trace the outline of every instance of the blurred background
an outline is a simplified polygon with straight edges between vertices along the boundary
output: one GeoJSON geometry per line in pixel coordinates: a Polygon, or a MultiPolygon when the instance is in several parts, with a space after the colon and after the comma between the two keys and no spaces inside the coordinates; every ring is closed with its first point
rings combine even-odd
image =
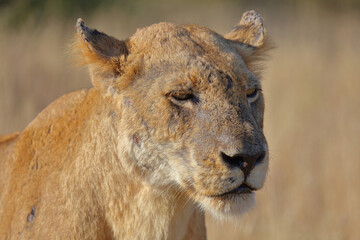
{"type": "Polygon", "coordinates": [[[124,39],[131,35],[137,28],[161,21],[201,24],[223,34],[239,21],[244,11],[253,9],[262,15],[269,34],[276,45],[265,67],[262,81],[266,100],[265,131],[270,146],[271,160],[270,169],[264,189],[257,193],[257,206],[237,222],[220,223],[207,215],[208,239],[220,239],[360,239],[360,44],[360,0],[266,0],[262,1],[240,0],[178,0],[172,1],[120,0],[0,0],[0,135],[23,129],[42,109],[64,93],[91,86],[87,70],[73,67],[67,53],[67,45],[73,37],[76,19],[81,16],[88,26],[96,28],[120,39],[124,39]]]}

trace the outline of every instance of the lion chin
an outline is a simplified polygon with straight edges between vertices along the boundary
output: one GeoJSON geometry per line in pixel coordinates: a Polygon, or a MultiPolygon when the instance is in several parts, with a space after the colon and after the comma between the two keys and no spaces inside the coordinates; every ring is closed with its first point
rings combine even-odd
{"type": "Polygon", "coordinates": [[[254,207],[255,203],[255,193],[253,192],[251,193],[233,194],[225,196],[218,196],[213,197],[203,196],[197,196],[197,201],[199,205],[202,210],[211,214],[213,218],[218,220],[222,222],[238,220],[240,216],[246,213],[254,207]]]}

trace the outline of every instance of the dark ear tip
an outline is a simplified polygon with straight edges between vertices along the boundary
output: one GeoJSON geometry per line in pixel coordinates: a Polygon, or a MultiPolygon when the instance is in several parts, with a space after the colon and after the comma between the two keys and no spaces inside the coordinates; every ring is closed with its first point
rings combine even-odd
{"type": "Polygon", "coordinates": [[[80,18],[78,18],[76,24],[76,28],[77,32],[82,33],[84,30],[85,32],[86,26],[84,25],[84,21],[80,18]]]}
{"type": "Polygon", "coordinates": [[[78,18],[76,24],[75,28],[76,28],[77,33],[81,36],[83,40],[89,42],[89,38],[88,40],[89,34],[89,29],[85,26],[84,21],[80,18],[78,18]]]}

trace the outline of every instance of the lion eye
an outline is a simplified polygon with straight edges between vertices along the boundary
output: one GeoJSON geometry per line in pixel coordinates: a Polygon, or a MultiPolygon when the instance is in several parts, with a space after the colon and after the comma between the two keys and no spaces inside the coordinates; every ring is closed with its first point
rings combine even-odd
{"type": "Polygon", "coordinates": [[[178,105],[181,104],[179,105],[185,104],[185,103],[190,101],[197,104],[198,100],[195,95],[191,92],[187,91],[172,91],[165,95],[172,101],[172,102],[178,105]]]}
{"type": "Polygon", "coordinates": [[[261,91],[260,89],[254,88],[250,88],[252,89],[248,89],[246,93],[246,96],[249,103],[253,103],[254,102],[258,99],[259,95],[259,91],[261,91]]]}
{"type": "Polygon", "coordinates": [[[194,97],[194,95],[190,93],[191,94],[185,94],[171,95],[172,98],[178,101],[185,101],[192,100],[194,97]]]}

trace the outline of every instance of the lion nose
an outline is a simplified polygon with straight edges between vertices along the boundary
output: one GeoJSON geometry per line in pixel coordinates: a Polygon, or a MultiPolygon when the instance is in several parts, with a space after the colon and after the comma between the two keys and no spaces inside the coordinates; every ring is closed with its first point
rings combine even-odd
{"type": "Polygon", "coordinates": [[[223,152],[221,152],[221,157],[224,162],[231,168],[239,167],[244,173],[246,177],[254,167],[256,165],[262,163],[266,155],[266,151],[261,151],[254,154],[242,154],[244,153],[237,154],[231,157],[226,154],[223,152]]]}

